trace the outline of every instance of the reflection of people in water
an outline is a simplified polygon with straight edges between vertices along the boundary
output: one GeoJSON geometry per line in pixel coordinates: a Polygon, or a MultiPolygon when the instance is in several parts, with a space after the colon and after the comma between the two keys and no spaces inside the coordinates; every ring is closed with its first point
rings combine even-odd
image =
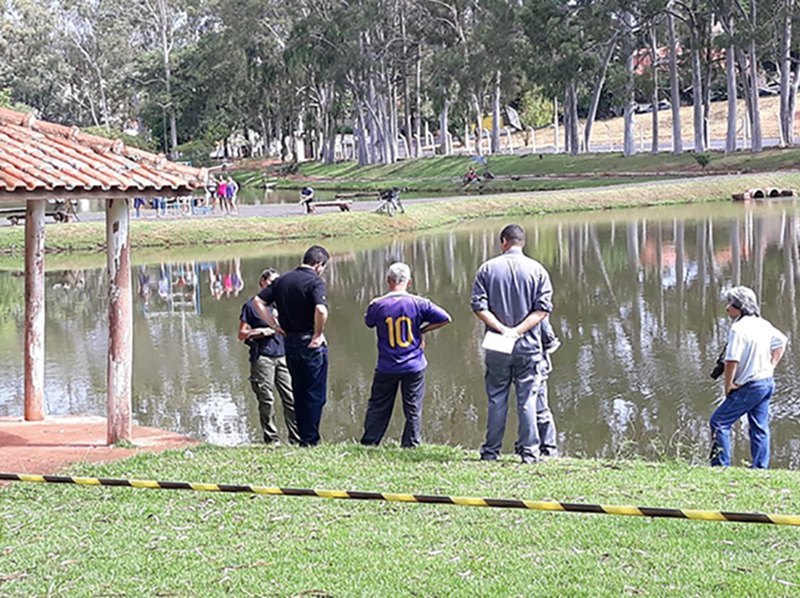
{"type": "Polygon", "coordinates": [[[223,287],[225,294],[226,298],[230,296],[233,289],[232,275],[229,269],[223,276],[223,287]]]}
{"type": "Polygon", "coordinates": [[[170,282],[167,271],[167,264],[160,264],[158,284],[158,293],[161,298],[165,300],[169,298],[170,292],[170,282]]]}
{"type": "Polygon", "coordinates": [[[147,265],[139,265],[138,281],[139,283],[138,290],[138,294],[142,301],[143,305],[145,309],[148,304],[150,296],[150,287],[151,279],[147,265]]]}
{"type": "Polygon", "coordinates": [[[241,275],[241,261],[238,257],[234,259],[234,269],[231,276],[231,280],[233,288],[233,292],[234,296],[238,296],[243,289],[245,285],[244,281],[241,275]]]}
{"type": "Polygon", "coordinates": [[[210,278],[209,287],[211,293],[216,300],[220,300],[223,292],[223,283],[222,278],[219,273],[219,267],[216,262],[209,265],[209,274],[210,278]]]}
{"type": "Polygon", "coordinates": [[[192,286],[196,283],[195,279],[194,264],[193,262],[186,262],[181,265],[179,284],[182,286],[192,286]]]}

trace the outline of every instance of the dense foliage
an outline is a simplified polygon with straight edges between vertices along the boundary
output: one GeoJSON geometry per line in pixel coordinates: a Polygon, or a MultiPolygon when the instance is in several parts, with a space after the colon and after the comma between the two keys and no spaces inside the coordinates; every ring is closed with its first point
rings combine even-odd
{"type": "MultiPolygon", "coordinates": [[[[758,95],[780,92],[782,140],[794,142],[794,100],[799,84],[793,29],[796,13],[794,0],[350,0],[129,0],[6,0],[0,19],[0,106],[33,108],[42,119],[136,134],[157,150],[202,160],[215,147],[221,157],[236,154],[297,158],[298,152],[329,162],[344,155],[363,163],[390,162],[434,144],[441,153],[450,153],[452,136],[471,144],[474,152],[498,151],[506,106],[521,114],[523,127],[546,125],[556,112],[566,132],[566,150],[575,155],[588,147],[594,120],[613,115],[626,116],[626,155],[634,153],[632,113],[673,107],[675,153],[681,153],[678,105],[694,104],[694,149],[707,149],[709,103],[715,99],[744,98],[753,151],[761,150],[758,95]],[[485,144],[476,144],[475,131],[487,131],[485,144]]],[[[734,102],[730,106],[728,151],[736,149],[736,127],[741,125],[734,102]]],[[[657,124],[654,120],[653,151],[658,151],[657,124]]]]}

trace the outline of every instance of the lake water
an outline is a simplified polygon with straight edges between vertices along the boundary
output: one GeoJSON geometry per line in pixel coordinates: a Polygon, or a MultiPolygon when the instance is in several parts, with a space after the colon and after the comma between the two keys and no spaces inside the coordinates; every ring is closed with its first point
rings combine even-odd
{"type": "MultiPolygon", "coordinates": [[[[730,328],[720,295],[731,284],[751,285],[762,298],[764,315],[793,340],[797,338],[798,210],[795,203],[753,207],[731,204],[540,217],[521,220],[528,233],[527,253],[541,261],[550,272],[555,291],[552,321],[563,345],[555,354],[549,390],[563,452],[571,456],[667,458],[705,462],[709,450],[707,420],[722,397],[721,385],[707,376],[730,328]]],[[[499,251],[497,237],[506,220],[489,220],[414,236],[331,242],[332,262],[326,273],[331,313],[328,330],[331,360],[328,400],[321,429],[325,442],[360,438],[376,355],[374,332],[363,326],[363,314],[371,298],[384,293],[385,269],[392,262],[401,259],[411,264],[414,290],[449,310],[455,323],[429,336],[427,352],[430,363],[422,426],[423,440],[477,449],[484,437],[486,409],[481,348],[482,327],[469,309],[470,288],[478,265],[499,251]]],[[[248,383],[247,349],[236,338],[241,303],[256,292],[258,274],[269,265],[285,271],[298,264],[305,245],[281,245],[262,249],[226,247],[199,261],[165,251],[161,263],[138,264],[134,253],[134,356],[133,411],[135,423],[160,427],[225,446],[256,441],[259,436],[256,403],[248,383]]],[[[47,272],[46,409],[49,414],[105,414],[108,279],[103,268],[47,272]]],[[[23,414],[23,277],[0,271],[0,416],[23,414]]],[[[777,390],[772,406],[773,466],[800,468],[800,393],[798,353],[791,346],[776,373],[777,390]]],[[[745,425],[737,424],[733,437],[735,463],[750,458],[745,425]]],[[[399,405],[385,440],[397,443],[403,427],[399,405]]],[[[511,450],[517,425],[511,408],[505,448],[511,450]]]]}

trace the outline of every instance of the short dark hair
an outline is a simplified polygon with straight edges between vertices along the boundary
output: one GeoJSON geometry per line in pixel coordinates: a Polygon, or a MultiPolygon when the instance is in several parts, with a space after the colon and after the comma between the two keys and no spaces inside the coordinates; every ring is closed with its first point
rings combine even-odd
{"type": "Polygon", "coordinates": [[[330,258],[328,251],[323,247],[314,245],[308,248],[304,255],[302,264],[310,266],[314,266],[318,264],[325,266],[330,258]]]}
{"type": "Polygon", "coordinates": [[[261,274],[259,280],[267,280],[274,275],[279,273],[277,269],[271,267],[267,267],[269,268],[264,269],[261,274]]]}
{"type": "Polygon", "coordinates": [[[516,224],[509,224],[501,231],[500,238],[501,242],[506,241],[514,245],[525,243],[525,232],[523,228],[516,224]]]}

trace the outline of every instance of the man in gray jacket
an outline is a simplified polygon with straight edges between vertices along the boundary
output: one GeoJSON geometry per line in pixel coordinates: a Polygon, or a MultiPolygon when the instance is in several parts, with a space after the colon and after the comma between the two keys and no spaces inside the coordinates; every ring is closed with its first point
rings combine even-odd
{"type": "MultiPolygon", "coordinates": [[[[515,386],[519,427],[515,450],[524,463],[537,463],[540,459],[540,434],[537,424],[537,399],[545,365],[539,324],[552,310],[552,285],[548,273],[540,263],[524,255],[525,233],[520,225],[510,224],[503,229],[500,236],[502,254],[482,264],[476,274],[472,292],[471,307],[476,316],[485,323],[487,336],[484,342],[486,367],[485,382],[488,401],[487,436],[480,452],[482,460],[496,460],[500,456],[505,428],[511,384],[515,386]]],[[[552,421],[548,406],[544,403],[539,405],[542,420],[552,421]]]]}

